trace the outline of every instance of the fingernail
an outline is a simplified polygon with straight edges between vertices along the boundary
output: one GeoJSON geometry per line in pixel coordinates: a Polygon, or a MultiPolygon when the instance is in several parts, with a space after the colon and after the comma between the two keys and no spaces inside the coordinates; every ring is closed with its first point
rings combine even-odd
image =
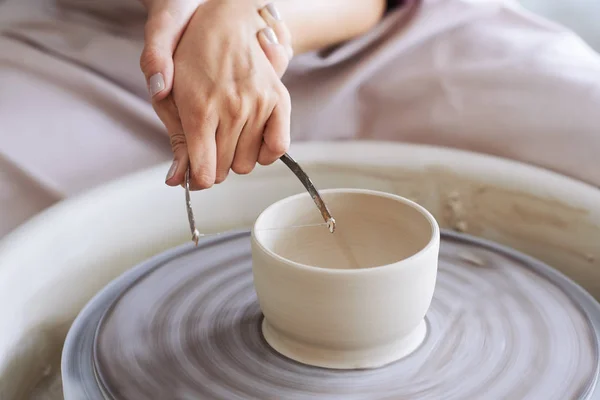
{"type": "Polygon", "coordinates": [[[177,167],[178,163],[177,160],[174,160],[171,165],[166,176],[165,182],[171,179],[175,174],[177,167]]]}
{"type": "Polygon", "coordinates": [[[262,31],[268,41],[272,44],[278,44],[279,42],[277,37],[273,29],[269,27],[267,27],[262,30],[262,31]]]}
{"type": "Polygon", "coordinates": [[[266,5],[266,8],[267,10],[275,20],[280,21],[282,20],[281,16],[277,8],[273,3],[270,3],[266,5]]]}
{"type": "Polygon", "coordinates": [[[293,48],[290,46],[287,47],[288,56],[290,60],[293,58],[294,54],[293,48]]]}
{"type": "Polygon", "coordinates": [[[150,95],[153,96],[165,89],[165,85],[164,78],[162,74],[163,73],[156,73],[150,77],[148,85],[149,87],[150,95]]]}

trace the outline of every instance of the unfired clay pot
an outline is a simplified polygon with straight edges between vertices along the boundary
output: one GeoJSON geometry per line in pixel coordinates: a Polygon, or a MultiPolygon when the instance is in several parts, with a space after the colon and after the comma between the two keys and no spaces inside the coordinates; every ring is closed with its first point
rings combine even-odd
{"type": "Polygon", "coordinates": [[[337,222],[337,229],[332,235],[325,226],[319,224],[321,216],[308,194],[292,196],[269,206],[255,221],[252,238],[252,250],[254,282],[260,305],[265,318],[262,326],[265,339],[276,351],[301,363],[328,368],[351,369],[379,367],[402,358],[417,348],[426,335],[425,315],[432,299],[436,280],[440,235],[437,221],[426,209],[411,201],[395,195],[363,189],[336,189],[321,192],[337,222]]]}

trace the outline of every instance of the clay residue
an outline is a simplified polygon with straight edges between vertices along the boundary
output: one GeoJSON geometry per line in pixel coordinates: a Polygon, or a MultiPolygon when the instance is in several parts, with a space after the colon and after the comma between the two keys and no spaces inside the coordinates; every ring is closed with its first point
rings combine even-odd
{"type": "Polygon", "coordinates": [[[459,259],[464,262],[470,265],[478,267],[482,267],[486,266],[486,263],[484,259],[473,253],[469,252],[463,252],[458,254],[459,259]]]}
{"type": "Polygon", "coordinates": [[[459,191],[453,191],[446,195],[443,201],[442,214],[444,219],[453,230],[460,232],[467,232],[468,228],[467,217],[467,211],[464,206],[459,191]]]}

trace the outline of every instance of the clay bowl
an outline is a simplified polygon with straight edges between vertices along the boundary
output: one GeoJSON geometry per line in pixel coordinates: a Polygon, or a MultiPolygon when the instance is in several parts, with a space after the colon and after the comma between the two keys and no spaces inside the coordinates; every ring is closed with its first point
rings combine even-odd
{"type": "Polygon", "coordinates": [[[254,283],[262,312],[265,318],[262,324],[263,334],[269,345],[282,355],[302,363],[326,368],[345,369],[376,368],[393,362],[409,354],[419,346],[426,334],[425,316],[433,296],[437,273],[440,232],[435,218],[423,207],[402,197],[377,191],[357,189],[323,190],[322,195],[337,221],[336,233],[331,234],[322,222],[311,198],[306,194],[289,197],[275,203],[262,212],[255,222],[252,234],[252,250],[254,283]]]}

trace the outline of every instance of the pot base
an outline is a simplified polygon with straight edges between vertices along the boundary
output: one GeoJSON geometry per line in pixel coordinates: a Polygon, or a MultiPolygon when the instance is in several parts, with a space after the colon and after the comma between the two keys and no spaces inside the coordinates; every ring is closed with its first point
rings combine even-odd
{"type": "Polygon", "coordinates": [[[406,336],[384,346],[360,350],[348,351],[316,347],[297,341],[282,334],[270,325],[265,317],[262,323],[262,331],[265,341],[278,353],[297,362],[312,366],[330,369],[371,369],[383,367],[399,360],[409,355],[422,344],[427,334],[427,325],[424,319],[413,331],[406,336]]]}

